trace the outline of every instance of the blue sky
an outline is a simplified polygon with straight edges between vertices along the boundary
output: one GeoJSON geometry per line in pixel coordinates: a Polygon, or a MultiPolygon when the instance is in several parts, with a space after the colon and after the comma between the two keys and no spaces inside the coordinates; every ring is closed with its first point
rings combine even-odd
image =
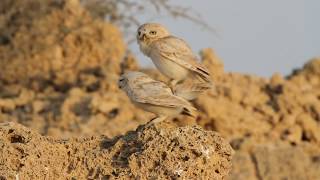
{"type": "MultiPolygon", "coordinates": [[[[196,11],[200,13],[203,19],[215,29],[217,33],[210,32],[197,25],[185,20],[175,19],[166,15],[156,15],[151,12],[139,17],[140,21],[144,22],[153,17],[153,22],[157,22],[165,25],[173,34],[186,40],[193,49],[196,54],[200,49],[210,47],[214,49],[224,62],[226,71],[230,71],[254,74],[267,77],[276,72],[286,75],[290,73],[292,69],[300,67],[309,59],[316,56],[320,56],[320,0],[270,0],[266,1],[246,0],[226,0],[222,1],[214,0],[176,0],[172,3],[191,7],[196,11]]],[[[151,61],[140,52],[136,43],[134,42],[129,47],[139,59],[140,63],[144,66],[153,66],[151,61]]]]}

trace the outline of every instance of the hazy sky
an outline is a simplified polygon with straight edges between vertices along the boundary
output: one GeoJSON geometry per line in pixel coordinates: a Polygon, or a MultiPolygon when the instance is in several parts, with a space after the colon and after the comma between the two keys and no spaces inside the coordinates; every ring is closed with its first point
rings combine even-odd
{"type": "MultiPolygon", "coordinates": [[[[157,17],[152,21],[164,24],[173,34],[186,40],[197,54],[201,48],[212,47],[224,62],[226,71],[231,71],[242,72],[264,76],[269,76],[275,72],[279,72],[285,75],[289,73],[294,68],[300,67],[309,59],[316,56],[320,56],[320,0],[270,0],[266,1],[248,0],[198,0],[174,0],[173,3],[191,7],[199,13],[207,23],[214,27],[217,33],[213,33],[205,30],[197,25],[185,20],[178,20],[168,16],[157,17]]],[[[151,66],[152,62],[146,57],[141,54],[136,43],[132,43],[130,47],[143,65],[151,66]]],[[[155,16],[154,15],[145,15],[139,19],[143,22],[155,16]]]]}

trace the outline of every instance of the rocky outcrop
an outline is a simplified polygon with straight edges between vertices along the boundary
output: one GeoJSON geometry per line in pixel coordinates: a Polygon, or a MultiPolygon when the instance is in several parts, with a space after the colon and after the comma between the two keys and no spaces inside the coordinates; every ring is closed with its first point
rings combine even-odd
{"type": "Polygon", "coordinates": [[[11,83],[16,82],[28,84],[33,80],[44,81],[48,81],[57,85],[68,85],[76,83],[81,77],[81,73],[98,69],[104,68],[111,73],[120,73],[119,61],[124,56],[125,46],[120,33],[118,29],[114,26],[101,20],[92,18],[88,12],[81,6],[78,0],[59,1],[53,0],[41,0],[23,1],[19,0],[14,2],[8,0],[1,1],[0,14],[0,67],[1,69],[0,80],[11,83]]]}
{"type": "Polygon", "coordinates": [[[320,176],[320,160],[319,151],[318,147],[310,147],[309,145],[299,146],[292,147],[291,145],[283,143],[270,143],[268,144],[263,144],[256,146],[250,151],[239,151],[234,155],[233,160],[233,168],[231,173],[228,179],[242,179],[246,180],[255,179],[264,179],[268,180],[279,179],[301,180],[308,179],[318,179],[320,176]]]}
{"type": "MultiPolygon", "coordinates": [[[[138,124],[145,122],[150,116],[133,107],[124,93],[119,91],[116,84],[119,75],[124,68],[132,68],[124,66],[126,61],[122,61],[126,50],[121,34],[117,27],[101,20],[93,18],[81,5],[78,0],[63,1],[49,0],[13,1],[3,0],[0,7],[0,69],[0,122],[19,122],[43,134],[61,137],[68,137],[81,135],[105,134],[109,136],[117,135],[136,128],[138,124]],[[134,112],[141,113],[137,116],[134,112]]],[[[128,62],[132,62],[128,55],[128,62]]]]}
{"type": "Polygon", "coordinates": [[[132,131],[122,136],[109,139],[104,136],[95,136],[88,138],[76,138],[65,140],[61,140],[42,136],[18,124],[12,123],[2,123],[0,126],[0,178],[9,179],[19,178],[28,179],[100,179],[173,179],[177,178],[186,179],[222,179],[228,174],[231,169],[231,159],[233,151],[230,145],[217,133],[210,131],[206,131],[197,126],[176,128],[168,126],[164,127],[151,126],[149,127],[140,126],[136,131],[132,131]]]}
{"type": "MultiPolygon", "coordinates": [[[[233,73],[225,73],[221,70],[214,69],[212,73],[217,72],[214,91],[210,91],[198,98],[196,102],[198,108],[204,111],[198,118],[198,124],[209,129],[217,131],[229,140],[231,144],[236,151],[233,161],[233,171],[227,179],[317,179],[320,177],[319,172],[320,143],[319,139],[320,135],[320,77],[319,73],[320,63],[320,59],[314,58],[307,63],[303,68],[294,71],[293,74],[286,77],[276,74],[269,79],[258,77],[251,75],[245,75],[233,73]]],[[[203,59],[210,62],[206,64],[216,64],[221,67],[221,62],[211,50],[205,50],[203,53],[203,59]]]]}

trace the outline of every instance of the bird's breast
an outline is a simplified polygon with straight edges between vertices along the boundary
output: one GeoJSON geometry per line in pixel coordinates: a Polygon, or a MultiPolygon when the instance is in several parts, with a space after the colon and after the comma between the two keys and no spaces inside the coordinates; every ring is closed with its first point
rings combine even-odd
{"type": "Polygon", "coordinates": [[[142,53],[147,56],[150,57],[150,49],[149,45],[148,45],[144,42],[139,42],[139,46],[142,53]]]}
{"type": "Polygon", "coordinates": [[[153,62],[159,71],[169,78],[177,80],[182,80],[186,78],[188,74],[189,71],[187,69],[171,60],[166,58],[166,57],[161,56],[160,54],[156,52],[152,52],[151,54],[151,58],[153,62]]]}

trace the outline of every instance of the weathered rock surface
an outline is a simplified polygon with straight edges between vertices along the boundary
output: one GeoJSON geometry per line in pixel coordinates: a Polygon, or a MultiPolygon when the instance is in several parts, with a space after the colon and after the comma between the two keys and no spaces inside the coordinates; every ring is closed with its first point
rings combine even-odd
{"type": "Polygon", "coordinates": [[[0,80],[7,82],[18,82],[28,84],[32,80],[50,81],[55,84],[62,85],[69,85],[77,82],[83,72],[106,67],[109,72],[118,73],[120,72],[119,62],[114,64],[114,61],[119,61],[124,56],[125,46],[120,33],[116,27],[101,20],[92,18],[88,12],[82,8],[78,0],[59,1],[55,0],[36,0],[26,1],[20,0],[12,2],[11,0],[2,0],[0,8],[0,60],[0,67],[1,69],[0,80]]]}
{"type": "Polygon", "coordinates": [[[145,122],[151,116],[134,108],[130,103],[125,94],[118,89],[116,83],[123,68],[132,68],[132,58],[127,57],[128,63],[122,61],[125,51],[125,46],[120,32],[117,27],[101,20],[92,18],[88,12],[80,5],[78,0],[65,1],[47,0],[14,1],[3,0],[0,7],[0,17],[2,24],[0,24],[0,79],[0,122],[19,122],[45,135],[64,137],[83,135],[104,134],[110,136],[118,135],[132,129],[136,128],[138,124],[145,122]]]}
{"type": "MultiPolygon", "coordinates": [[[[215,82],[215,90],[210,91],[198,98],[196,102],[197,108],[203,110],[197,122],[205,128],[217,131],[229,140],[231,144],[236,151],[233,161],[233,170],[231,174],[228,178],[237,180],[244,179],[320,179],[320,174],[319,163],[317,159],[320,157],[320,143],[319,139],[320,133],[320,76],[319,72],[320,66],[320,58],[314,58],[307,63],[302,69],[295,70],[293,74],[286,77],[276,74],[269,79],[252,76],[233,73],[224,73],[223,70],[211,69],[213,74],[216,72],[217,76],[215,82]]],[[[204,61],[209,61],[207,64],[221,64],[215,54],[210,50],[205,50],[203,57],[204,61]],[[219,61],[213,63],[211,61],[219,61]]]]}
{"type": "Polygon", "coordinates": [[[168,126],[164,127],[151,126],[147,128],[143,126],[139,127],[136,131],[129,132],[125,135],[109,139],[104,136],[93,136],[89,138],[77,138],[62,140],[42,136],[18,124],[12,123],[2,123],[0,126],[0,178],[11,179],[18,177],[25,179],[59,179],[63,178],[70,179],[152,179],[173,179],[177,178],[186,179],[221,179],[225,177],[231,169],[231,159],[233,152],[231,147],[218,133],[210,131],[206,131],[197,126],[176,128],[168,126]]]}
{"type": "Polygon", "coordinates": [[[299,146],[295,147],[285,143],[275,144],[270,143],[268,144],[258,145],[248,152],[249,151],[238,151],[233,157],[233,168],[231,173],[228,179],[239,179],[248,180],[252,179],[255,180],[264,179],[269,180],[280,179],[301,180],[318,179],[320,176],[320,160],[319,151],[318,147],[313,147],[314,152],[307,152],[312,150],[312,147],[299,146]]]}

